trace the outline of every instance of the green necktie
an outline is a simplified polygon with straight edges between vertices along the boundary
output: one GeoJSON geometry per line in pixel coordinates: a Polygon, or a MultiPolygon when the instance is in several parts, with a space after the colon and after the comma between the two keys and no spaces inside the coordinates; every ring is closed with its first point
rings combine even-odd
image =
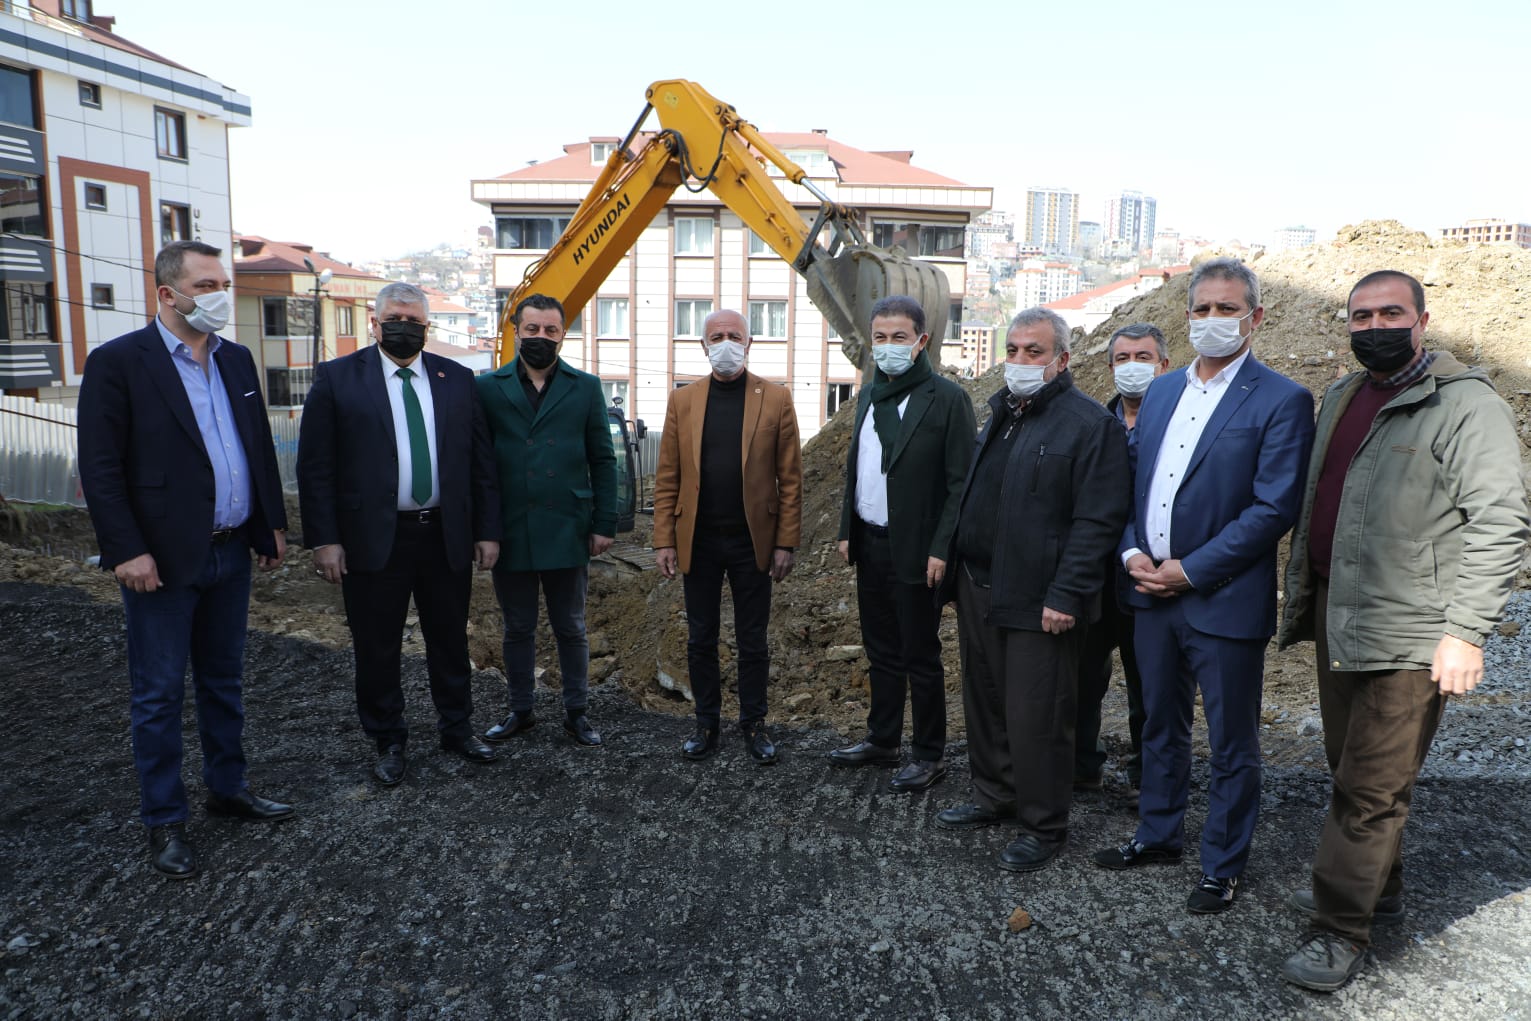
{"type": "Polygon", "coordinates": [[[415,374],[408,368],[399,368],[396,373],[403,382],[403,397],[409,438],[412,467],[412,496],[416,504],[423,506],[430,499],[433,488],[429,446],[421,403],[410,381],[415,374]]]}

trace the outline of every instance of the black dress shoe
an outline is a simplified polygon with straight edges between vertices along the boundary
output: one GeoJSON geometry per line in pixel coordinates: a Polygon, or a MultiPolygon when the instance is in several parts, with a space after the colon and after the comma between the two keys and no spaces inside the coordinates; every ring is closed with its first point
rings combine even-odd
{"type": "Polygon", "coordinates": [[[593,726],[584,712],[566,716],[563,726],[565,733],[578,745],[589,747],[598,747],[604,743],[601,735],[593,726]]]}
{"type": "Polygon", "coordinates": [[[1174,864],[1180,862],[1182,857],[1182,849],[1170,849],[1147,847],[1134,839],[1118,846],[1099,850],[1092,855],[1092,861],[1096,864],[1112,870],[1125,870],[1149,864],[1174,864]]]}
{"type": "Polygon", "coordinates": [[[393,786],[399,784],[405,777],[407,761],[404,746],[395,744],[381,751],[373,770],[374,777],[385,786],[393,786]]]}
{"type": "Polygon", "coordinates": [[[945,809],[938,813],[935,820],[937,826],[947,829],[967,829],[995,825],[1013,817],[1013,811],[1005,814],[990,811],[973,803],[969,803],[945,809]]]}
{"type": "Polygon", "coordinates": [[[188,879],[196,875],[198,870],[193,850],[185,838],[183,824],[176,823],[150,828],[149,835],[152,867],[169,878],[188,879]]]}
{"type": "Polygon", "coordinates": [[[256,821],[279,821],[290,817],[294,813],[291,805],[275,802],[256,795],[247,788],[232,797],[210,793],[204,805],[210,814],[227,816],[256,821]]]}
{"type": "Polygon", "coordinates": [[[912,792],[926,790],[945,777],[947,770],[945,764],[939,760],[912,760],[897,773],[889,782],[889,789],[894,792],[912,792]]]}
{"type": "Polygon", "coordinates": [[[876,745],[867,739],[849,746],[835,749],[827,754],[832,766],[847,768],[867,766],[897,766],[901,760],[899,748],[876,745]]]}
{"type": "Polygon", "coordinates": [[[1199,883],[1189,896],[1187,904],[1188,910],[1194,914],[1210,914],[1221,913],[1231,907],[1235,899],[1239,882],[1239,876],[1219,878],[1204,874],[1199,883]]]}
{"type": "Polygon", "coordinates": [[[503,742],[520,733],[530,730],[536,723],[532,710],[511,711],[503,722],[489,728],[484,735],[485,740],[494,743],[503,742]]]}
{"type": "Polygon", "coordinates": [[[698,723],[696,730],[684,743],[682,747],[682,753],[685,758],[692,760],[703,760],[718,752],[719,742],[719,728],[715,726],[708,726],[698,723]]]}
{"type": "Polygon", "coordinates": [[[459,736],[443,735],[441,739],[441,747],[471,762],[478,763],[489,763],[497,760],[497,753],[471,733],[459,736]]]}
{"type": "Polygon", "coordinates": [[[741,728],[749,754],[756,763],[762,765],[771,765],[777,762],[777,750],[763,722],[756,722],[741,724],[741,728]]]}
{"type": "Polygon", "coordinates": [[[1041,869],[1057,856],[1062,847],[1062,843],[1044,843],[1031,834],[1022,834],[1000,853],[998,862],[1001,868],[1015,872],[1029,872],[1041,869]]]}

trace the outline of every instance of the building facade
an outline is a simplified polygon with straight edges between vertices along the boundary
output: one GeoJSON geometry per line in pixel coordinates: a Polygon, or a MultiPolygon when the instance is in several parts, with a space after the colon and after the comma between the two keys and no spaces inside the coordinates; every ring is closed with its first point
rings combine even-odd
{"type": "Polygon", "coordinates": [[[1016,308],[1021,309],[1043,305],[1074,295],[1080,290],[1081,269],[1069,263],[1028,259],[1023,262],[1016,272],[1015,289],[1016,308]]]}
{"type": "MultiPolygon", "coordinates": [[[[650,223],[633,248],[599,286],[596,297],[570,322],[562,357],[601,377],[608,397],[621,397],[631,417],[661,422],[670,390],[709,373],[700,339],[703,322],[712,311],[729,307],[746,315],[752,336],[750,370],[791,388],[802,433],[811,437],[859,385],[858,369],[843,356],[838,339],[808,298],[804,281],[710,191],[695,193],[680,189],[650,223]]],[[[811,182],[834,200],[855,209],[868,238],[881,247],[897,246],[940,267],[947,275],[952,301],[943,353],[960,354],[961,300],[965,290],[964,242],[969,220],[992,205],[992,188],[971,186],[915,166],[909,152],[867,152],[818,133],[767,133],[766,138],[806,171],[811,182]]],[[[502,301],[562,232],[618,140],[598,137],[564,146],[564,155],[496,178],[472,181],[472,195],[495,216],[494,280],[502,301]]],[[[765,170],[809,223],[817,213],[819,201],[770,166],[765,170]]]]}
{"type": "Polygon", "coordinates": [[[997,258],[1001,246],[1014,240],[1014,215],[1008,212],[991,210],[975,218],[967,227],[967,242],[966,255],[969,260],[979,261],[997,258]]]}
{"type": "Polygon", "coordinates": [[[5,308],[0,346],[0,391],[72,403],[88,353],[102,343],[145,324],[156,308],[152,260],[168,241],[193,238],[229,251],[231,236],[227,129],[250,124],[250,98],[116,35],[113,18],[95,15],[90,0],[0,2],[0,263],[5,308]]]}
{"type": "Polygon", "coordinates": [[[1510,223],[1501,219],[1470,219],[1464,225],[1442,228],[1441,235],[1443,240],[1467,243],[1508,243],[1531,249],[1531,224],[1519,223],[1510,223]]]}
{"type": "Polygon", "coordinates": [[[1137,191],[1123,191],[1120,196],[1111,199],[1107,202],[1104,240],[1109,255],[1134,256],[1151,246],[1156,235],[1156,200],[1137,191]]]}
{"type": "Polygon", "coordinates": [[[1278,252],[1308,247],[1316,243],[1317,230],[1303,226],[1281,228],[1273,233],[1269,251],[1278,252]]]}
{"type": "Polygon", "coordinates": [[[233,276],[235,284],[236,316],[242,341],[255,356],[268,406],[274,409],[300,409],[311,387],[314,364],[352,352],[368,341],[367,320],[379,291],[388,281],[315,251],[309,244],[276,242],[256,235],[237,235],[234,240],[233,276]],[[320,276],[327,271],[331,274],[327,282],[320,276]]]}
{"type": "Polygon", "coordinates": [[[1033,187],[1027,189],[1025,224],[1020,243],[1042,254],[1071,255],[1079,243],[1079,197],[1067,188],[1033,187]]]}

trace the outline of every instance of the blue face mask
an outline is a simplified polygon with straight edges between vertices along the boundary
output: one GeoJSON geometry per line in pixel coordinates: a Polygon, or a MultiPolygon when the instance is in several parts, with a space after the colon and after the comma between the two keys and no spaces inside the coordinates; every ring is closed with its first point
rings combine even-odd
{"type": "Polygon", "coordinates": [[[890,377],[896,377],[909,370],[914,360],[915,345],[874,344],[872,348],[873,359],[878,369],[890,377]]]}

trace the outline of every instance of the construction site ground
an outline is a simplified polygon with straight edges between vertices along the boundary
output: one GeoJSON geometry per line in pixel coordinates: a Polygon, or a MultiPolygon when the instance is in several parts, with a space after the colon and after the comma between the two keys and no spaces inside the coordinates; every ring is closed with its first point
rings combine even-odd
{"type": "MultiPolygon", "coordinates": [[[[1305,877],[1328,796],[1310,646],[1267,653],[1262,814],[1246,884],[1232,912],[1210,919],[1187,915],[1207,771],[1200,724],[1185,864],[1122,875],[1092,867],[1088,852],[1126,838],[1135,826],[1119,770],[1127,726],[1120,679],[1106,699],[1107,786],[1076,798],[1069,847],[1050,869],[1020,877],[995,867],[1009,828],[950,834],[932,825],[936,810],[967,798],[954,617],[945,617],[952,774],[927,796],[886,794],[886,772],[830,771],[823,752],[863,733],[867,692],[851,572],[834,553],[850,422],[842,412],[805,449],[805,527],[795,572],[774,590],[770,708],[784,756],[776,768],[756,768],[732,734],[718,760],[690,764],[677,751],[690,729],[681,587],[653,572],[646,519],[591,570],[589,615],[596,718],[608,745],[578,750],[558,729],[556,656],[545,622],[540,635],[539,727],[512,742],[493,766],[470,766],[435,749],[421,650],[410,626],[405,688],[415,735],[409,781],[390,791],[369,781],[370,750],[355,721],[348,633],[338,591],[315,577],[307,550],[253,585],[246,690],[252,787],[299,806],[295,820],[269,828],[209,819],[202,809],[195,718],[188,698],[186,774],[195,805],[189,829],[205,871],[191,883],[168,883],[150,870],[136,813],[120,598],[112,578],[84,562],[96,549],[83,511],[0,509],[0,718],[9,724],[0,770],[0,1017],[717,1018],[1238,1017],[1531,1018],[1530,676],[1531,598],[1519,593],[1488,651],[1489,677],[1480,693],[1451,703],[1416,796],[1406,844],[1409,912],[1404,925],[1379,931],[1370,968],[1340,995],[1319,998],[1284,985],[1275,971],[1303,930],[1283,900],[1305,877]],[[1006,924],[1020,908],[1031,923],[1016,933],[1006,924]]],[[[1531,251],[1452,248],[1388,223],[1347,228],[1333,244],[1258,261],[1268,312],[1255,353],[1319,392],[1345,363],[1344,291],[1364,271],[1390,265],[1427,282],[1433,342],[1489,369],[1525,424],[1531,393],[1526,322],[1531,251]]],[[[1100,348],[1114,326],[1147,318],[1167,330],[1175,365],[1186,364],[1185,278],[1174,278],[1078,342],[1073,367],[1080,386],[1100,398],[1110,383],[1100,348]]],[[[476,577],[470,627],[479,728],[505,711],[497,610],[487,577],[476,577]]],[[[993,373],[964,384],[978,403],[1002,385],[993,373]]]]}

